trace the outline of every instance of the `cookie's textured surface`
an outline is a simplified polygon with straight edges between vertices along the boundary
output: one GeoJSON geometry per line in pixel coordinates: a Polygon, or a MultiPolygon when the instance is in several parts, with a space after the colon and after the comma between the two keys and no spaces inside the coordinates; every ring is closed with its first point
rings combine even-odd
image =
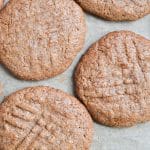
{"type": "Polygon", "coordinates": [[[136,20],[150,13],[150,0],[76,0],[84,9],[92,13],[109,20],[121,21],[126,20],[136,20]]]}
{"type": "Polygon", "coordinates": [[[11,0],[4,9],[0,12],[0,54],[1,62],[15,75],[20,78],[27,80],[38,80],[47,78],[52,77],[56,75],[61,73],[67,69],[72,62],[78,51],[80,51],[84,43],[86,26],[85,25],[84,15],[80,7],[72,0],[55,0],[11,0]]]}
{"type": "Polygon", "coordinates": [[[84,106],[75,98],[64,93],[58,90],[47,87],[34,87],[21,90],[13,94],[5,99],[4,103],[1,104],[0,109],[0,149],[5,150],[11,150],[15,149],[26,150],[34,149],[43,150],[58,150],[62,149],[67,150],[85,150],[89,149],[91,141],[93,129],[92,120],[84,106]]]}
{"type": "Polygon", "coordinates": [[[129,31],[119,31],[110,33],[94,44],[93,45],[81,60],[77,67],[75,75],[76,91],[79,97],[84,103],[95,120],[103,124],[110,126],[129,126],[133,125],[137,123],[144,122],[150,120],[150,41],[141,36],[129,31]]]}

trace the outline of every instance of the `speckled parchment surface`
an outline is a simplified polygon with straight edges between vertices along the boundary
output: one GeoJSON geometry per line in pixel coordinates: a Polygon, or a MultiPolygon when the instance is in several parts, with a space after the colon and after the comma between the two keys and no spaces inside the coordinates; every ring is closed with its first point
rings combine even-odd
{"type": "MultiPolygon", "coordinates": [[[[42,85],[46,85],[54,87],[62,90],[73,95],[74,95],[73,88],[73,82],[72,78],[74,71],[76,65],[81,57],[86,51],[89,46],[94,42],[96,41],[104,35],[109,32],[117,30],[130,30],[140,34],[150,39],[150,15],[143,18],[137,21],[131,22],[116,22],[106,21],[88,14],[85,14],[88,29],[86,41],[84,47],[75,59],[73,63],[66,72],[54,78],[42,81],[35,82],[18,80],[11,75],[1,64],[0,67],[0,82],[2,83],[3,87],[3,92],[1,96],[0,94],[0,100],[2,103],[3,98],[13,92],[19,89],[30,86],[42,85]]],[[[95,123],[95,134],[93,139],[93,143],[91,147],[91,150],[150,150],[150,122],[142,124],[139,124],[133,127],[127,128],[112,128],[101,125],[95,123]]]]}

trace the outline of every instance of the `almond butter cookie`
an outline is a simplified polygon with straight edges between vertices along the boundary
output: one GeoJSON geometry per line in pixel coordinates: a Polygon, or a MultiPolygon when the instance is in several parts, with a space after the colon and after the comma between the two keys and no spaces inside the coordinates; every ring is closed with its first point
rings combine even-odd
{"type": "Polygon", "coordinates": [[[76,0],[85,10],[90,12],[96,15],[109,20],[120,21],[129,20],[136,20],[143,17],[148,14],[150,13],[150,0],[76,0]]]}
{"type": "Polygon", "coordinates": [[[13,74],[19,78],[26,80],[39,80],[48,78],[53,77],[65,71],[70,65],[77,54],[83,46],[85,38],[86,26],[85,21],[84,14],[81,8],[72,0],[53,0],[11,0],[7,5],[0,13],[0,57],[1,61],[13,74]]]}
{"type": "Polygon", "coordinates": [[[75,74],[75,79],[76,91],[78,96],[84,103],[91,114],[94,120],[105,125],[111,126],[122,127],[135,125],[135,124],[148,121],[150,120],[150,40],[147,39],[135,33],[128,31],[117,31],[108,34],[95,43],[91,47],[88,51],[83,57],[77,67],[75,74]]]}
{"type": "Polygon", "coordinates": [[[11,150],[15,149],[22,150],[63,150],[85,150],[89,149],[91,143],[93,131],[93,123],[91,118],[84,106],[75,98],[59,90],[54,89],[49,87],[40,87],[36,87],[26,88],[22,90],[16,92],[7,97],[4,101],[0,106],[0,150],[11,150]]]}

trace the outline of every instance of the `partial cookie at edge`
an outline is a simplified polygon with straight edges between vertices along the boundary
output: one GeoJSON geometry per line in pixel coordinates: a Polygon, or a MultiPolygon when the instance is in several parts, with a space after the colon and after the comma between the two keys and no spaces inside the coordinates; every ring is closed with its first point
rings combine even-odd
{"type": "Polygon", "coordinates": [[[3,0],[0,0],[0,10],[3,6],[3,0]]]}
{"type": "Polygon", "coordinates": [[[124,0],[121,1],[115,0],[114,1],[110,0],[105,1],[99,0],[76,0],[81,6],[82,7],[87,11],[100,17],[104,18],[108,20],[121,21],[129,21],[136,20],[143,17],[148,14],[150,14],[150,1],[148,0],[133,0],[135,1],[127,0],[126,1],[124,0]]]}
{"type": "Polygon", "coordinates": [[[44,149],[49,149],[58,150],[63,148],[67,150],[71,149],[76,150],[76,149],[80,150],[85,150],[89,149],[91,143],[93,131],[93,124],[90,116],[84,106],[75,98],[59,90],[53,89],[54,88],[39,86],[41,87],[36,87],[26,88],[22,90],[16,92],[7,97],[4,101],[0,106],[0,149],[6,150],[11,149],[44,149]]]}

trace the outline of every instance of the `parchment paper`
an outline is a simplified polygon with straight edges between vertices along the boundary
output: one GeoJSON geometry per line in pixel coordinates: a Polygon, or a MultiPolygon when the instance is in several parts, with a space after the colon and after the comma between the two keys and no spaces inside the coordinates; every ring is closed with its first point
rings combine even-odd
{"type": "MultiPolygon", "coordinates": [[[[74,95],[73,88],[73,82],[72,78],[75,67],[81,57],[86,51],[91,44],[96,41],[104,35],[111,31],[120,30],[130,30],[140,34],[150,39],[150,15],[143,18],[137,21],[131,22],[116,22],[106,21],[88,14],[85,14],[88,29],[86,41],[84,47],[75,59],[69,69],[62,74],[54,78],[42,81],[35,82],[25,81],[19,80],[14,77],[1,65],[0,66],[0,81],[3,85],[3,93],[0,97],[0,102],[2,102],[3,98],[13,92],[17,90],[21,89],[25,87],[41,85],[47,85],[56,88],[60,89],[72,95],[74,95]]],[[[133,127],[127,128],[112,128],[108,127],[98,124],[94,123],[95,132],[92,145],[90,150],[150,150],[150,122],[147,123],[139,124],[133,127]]]]}

